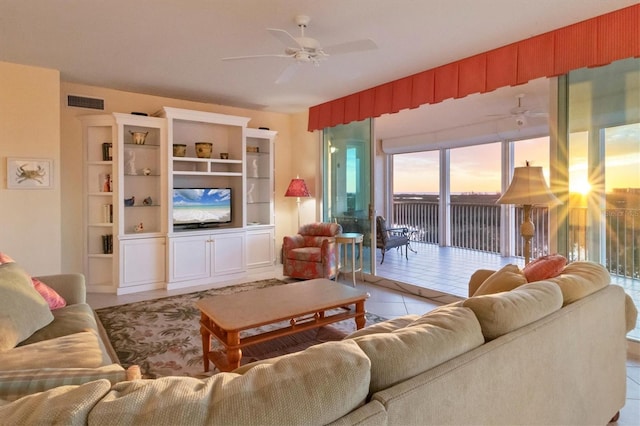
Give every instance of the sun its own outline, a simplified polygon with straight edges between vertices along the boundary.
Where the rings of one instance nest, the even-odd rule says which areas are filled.
[[[586,179],[580,179],[570,184],[570,192],[575,193],[579,193],[584,196],[588,194],[589,193],[591,189],[591,185],[589,183]]]

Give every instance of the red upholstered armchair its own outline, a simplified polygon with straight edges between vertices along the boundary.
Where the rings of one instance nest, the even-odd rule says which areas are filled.
[[[334,237],[342,232],[341,226],[336,223],[314,223],[301,226],[297,234],[292,236],[285,236],[283,240],[283,275],[303,279],[326,278],[331,279],[336,276],[338,265],[338,249]]]

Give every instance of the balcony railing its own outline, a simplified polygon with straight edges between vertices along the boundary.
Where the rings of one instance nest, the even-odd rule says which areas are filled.
[[[452,201],[450,205],[451,227],[451,246],[456,247],[500,254],[504,253],[500,236],[501,206],[496,204],[459,202]],[[640,278],[640,209],[608,209],[605,214],[606,232],[606,257],[604,263],[612,274],[636,279]],[[410,228],[413,240],[439,245],[439,231],[440,222],[438,202],[403,196],[394,199],[394,226]],[[569,260],[587,260],[587,208],[571,208],[569,212]],[[532,252],[531,257],[536,258],[549,253],[549,230],[548,209],[544,207],[532,207],[532,220],[535,226],[535,234],[531,242]],[[512,253],[506,253],[511,256],[523,256],[523,241],[519,233],[519,227],[522,222],[523,208],[515,207],[515,222],[516,236]]]

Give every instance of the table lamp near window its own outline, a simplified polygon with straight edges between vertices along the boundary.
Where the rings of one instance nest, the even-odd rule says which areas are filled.
[[[525,240],[524,249],[525,265],[530,262],[531,250],[530,242],[535,233],[535,226],[531,218],[531,209],[533,205],[544,205],[548,206],[560,204],[562,203],[556,198],[547,185],[543,176],[542,167],[530,167],[528,160],[525,167],[515,167],[513,178],[508,189],[496,202],[498,204],[511,204],[520,205],[524,208],[523,221],[520,228],[521,237]]]
[[[300,227],[300,197],[310,197],[310,194],[304,180],[298,177],[293,179],[292,179],[285,194],[285,197],[297,197],[298,219],[298,230]]]

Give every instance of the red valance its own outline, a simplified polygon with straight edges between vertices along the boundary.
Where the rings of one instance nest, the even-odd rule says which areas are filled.
[[[437,103],[449,98],[459,98],[475,93],[485,93],[501,87],[523,84],[536,78],[558,76],[579,68],[605,65],[617,60],[633,57],[640,57],[640,4],[632,6],[527,39],[432,69],[336,99],[310,108],[308,130],[312,131],[395,112],[409,108],[416,108],[423,104]]]

